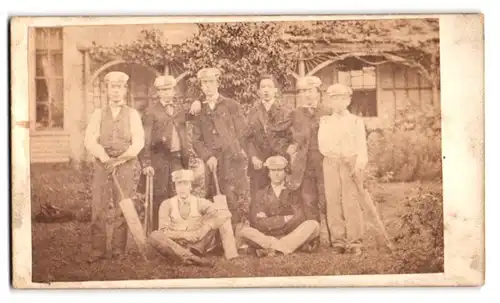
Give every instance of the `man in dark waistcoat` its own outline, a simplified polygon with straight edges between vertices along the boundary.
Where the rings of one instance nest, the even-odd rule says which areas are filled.
[[[175,195],[171,178],[172,172],[182,169],[187,169],[189,164],[189,155],[186,126],[186,121],[192,117],[188,112],[184,105],[174,101],[176,80],[173,76],[160,76],[155,79],[154,85],[161,100],[149,107],[143,118],[145,135],[145,146],[143,151],[140,155],[140,159],[143,167],[143,172],[148,175],[154,175],[153,182],[153,231],[158,229],[158,214],[161,202]]]
[[[92,221],[91,226],[92,252],[88,262],[94,262],[103,258],[107,255],[119,259],[123,258],[125,253],[128,230],[126,222],[118,204],[122,199],[111,177],[111,173],[114,169],[120,185],[126,197],[132,197],[136,188],[140,171],[140,167],[137,156],[144,146],[144,132],[139,113],[134,109],[126,105],[128,75],[121,72],[110,72],[104,77],[107,89],[108,106],[102,109],[96,109],[90,118],[85,135],[85,145],[90,154],[95,157],[92,190]],[[111,251],[107,251],[107,225],[111,225],[112,234],[111,245]]]
[[[245,195],[248,191],[248,182],[245,172],[246,158],[245,151],[248,155],[249,133],[245,118],[242,114],[240,104],[234,100],[221,95],[218,92],[220,72],[217,68],[203,68],[197,74],[204,96],[201,102],[201,109],[194,119],[193,126],[193,147],[196,153],[206,164],[206,178],[207,198],[211,200],[216,193],[212,172],[216,170],[220,187],[222,194],[226,196],[229,209],[232,215],[231,219],[234,226],[241,221],[241,214],[238,210],[238,205],[246,199]]]

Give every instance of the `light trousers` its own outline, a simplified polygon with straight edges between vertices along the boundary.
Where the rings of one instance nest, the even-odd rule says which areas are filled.
[[[256,229],[251,227],[246,227],[241,230],[241,237],[246,240],[265,249],[273,249],[284,254],[288,254],[292,253],[305,244],[319,236],[320,230],[320,226],[318,222],[313,220],[307,220],[301,224],[294,230],[286,236],[279,238],[268,236]]]

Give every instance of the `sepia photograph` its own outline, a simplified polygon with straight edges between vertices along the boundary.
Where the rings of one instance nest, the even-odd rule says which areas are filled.
[[[23,285],[77,282],[246,278],[301,277],[445,274],[445,230],[458,228],[463,241],[446,248],[467,255],[460,270],[477,284],[483,283],[484,261],[481,218],[468,211],[445,212],[443,188],[447,178],[442,169],[448,155],[443,150],[443,132],[442,57],[450,55],[441,48],[441,16],[385,16],[331,18],[235,19],[151,22],[145,17],[139,22],[91,22],[78,24],[50,22],[28,23],[24,41],[27,55],[24,109],[27,119],[18,125],[28,136],[16,145],[25,152],[25,183],[17,197],[27,204],[12,206],[13,229],[29,226],[25,255],[30,279]],[[469,201],[475,211],[481,210],[483,201]],[[478,24],[479,15],[470,15]],[[475,106],[481,108],[482,100],[478,99]],[[14,234],[14,242],[22,240]]]

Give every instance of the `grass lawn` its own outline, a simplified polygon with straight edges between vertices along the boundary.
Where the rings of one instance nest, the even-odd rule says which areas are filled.
[[[357,256],[343,256],[333,255],[324,243],[318,252],[310,254],[300,253],[285,256],[258,258],[254,256],[247,256],[229,261],[217,256],[210,257],[217,261],[214,268],[202,268],[175,264],[153,252],[149,263],[141,260],[131,243],[128,258],[119,262],[107,260],[91,265],[84,262],[90,251],[90,222],[76,222],[47,224],[43,223],[33,223],[32,229],[33,261],[33,282],[105,280],[228,277],[292,276],[365,274],[387,274],[425,272],[440,272],[443,267],[427,262],[410,272],[404,264],[412,260],[406,260],[401,253],[390,253],[376,241],[376,233],[372,227],[368,229],[364,254]],[[73,210],[88,207],[90,196],[88,187],[85,183],[89,176],[78,173],[65,165],[44,165],[32,165],[32,208],[34,214],[39,208],[40,203],[49,202],[56,206]],[[400,234],[401,227],[398,223],[401,217],[410,212],[411,206],[405,203],[407,197],[417,193],[419,186],[427,193],[441,193],[441,183],[396,183],[380,184],[374,193],[380,202],[378,206],[382,217],[386,224],[390,235],[395,237]],[[398,251],[406,253],[413,248],[405,241],[396,243]],[[326,231],[322,230],[322,242],[326,243]],[[432,257],[423,255],[424,261]]]

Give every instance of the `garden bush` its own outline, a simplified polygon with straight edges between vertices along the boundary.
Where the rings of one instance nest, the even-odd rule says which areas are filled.
[[[395,273],[406,272],[419,273],[440,272],[444,272],[444,235],[443,212],[443,198],[441,192],[430,192],[419,188],[415,196],[407,197],[403,204],[404,208],[403,215],[396,219],[395,225],[397,226],[398,233],[394,238],[396,249],[393,255],[391,255],[393,269]]]
[[[442,169],[441,165],[442,161],[441,148],[441,126],[440,111],[433,107],[425,107],[409,102],[408,106],[399,111],[392,130],[386,130],[378,132],[372,132],[368,139],[369,155],[370,161],[375,167],[373,173],[382,181],[409,182],[419,180],[437,180],[441,179]]]

